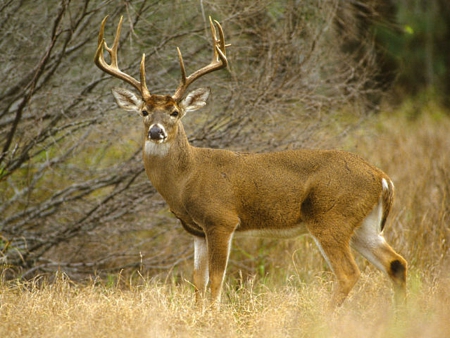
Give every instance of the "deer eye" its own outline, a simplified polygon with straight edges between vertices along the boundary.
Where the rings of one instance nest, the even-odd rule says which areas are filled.
[[[148,112],[146,110],[142,110],[141,114],[142,112],[142,116],[145,116],[143,117],[148,116]]]
[[[176,109],[175,111],[174,111],[169,115],[172,117],[178,117],[179,113]]]

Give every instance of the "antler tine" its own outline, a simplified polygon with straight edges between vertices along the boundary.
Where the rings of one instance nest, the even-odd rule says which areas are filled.
[[[104,38],[104,30],[108,16],[106,16],[102,21],[98,39],[98,44],[94,59],[95,64],[102,70],[111,75],[125,81],[135,87],[141,94],[144,100],[150,97],[150,93],[147,88],[145,77],[145,53],[142,57],[140,69],[140,78],[141,82],[138,81],[131,76],[121,71],[118,66],[118,47],[123,19],[123,15],[120,19],[112,47],[109,48]],[[111,64],[107,63],[104,58],[104,49],[109,53]]]
[[[177,48],[178,56],[179,60],[181,75],[181,81],[180,85],[181,85],[185,86],[186,84],[187,79],[186,74],[183,58],[180,50],[178,46]],[[177,90],[178,91],[180,88],[177,89]]]
[[[206,74],[227,67],[228,63],[226,56],[226,50],[227,45],[225,45],[223,29],[218,21],[214,20],[214,24],[210,16],[209,18],[213,43],[213,59],[210,64],[196,71],[187,77],[186,74],[184,63],[181,52],[179,48],[177,48],[180,66],[181,74],[181,80],[179,85],[173,97],[176,101],[180,100],[183,96],[185,91],[189,86],[193,82],[197,79]],[[219,36],[219,40],[217,37],[217,32],[218,30]],[[217,27],[217,31],[216,30],[216,25]]]
[[[146,100],[149,98],[150,98],[151,94],[147,87],[146,82],[145,60],[145,52],[142,56],[140,67],[140,79],[141,89],[140,89],[143,99]]]
[[[220,57],[220,59],[227,63],[227,60],[225,54],[226,50],[225,49],[226,45],[225,47],[224,35],[223,30],[220,24],[217,20],[214,20],[214,25],[211,18],[212,17],[209,17],[212,36],[213,42],[213,46],[215,46],[214,53],[213,61],[218,61]],[[219,39],[217,39],[217,32],[215,26],[216,25],[217,27],[218,32],[219,30]]]

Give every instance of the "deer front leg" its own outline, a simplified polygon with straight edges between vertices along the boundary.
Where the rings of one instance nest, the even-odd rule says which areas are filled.
[[[207,242],[205,237],[194,237],[194,269],[193,280],[195,289],[196,301],[197,305],[201,305],[205,297],[206,289],[209,279],[209,268]]]
[[[213,307],[218,308],[220,303],[222,286],[228,261],[234,229],[231,229],[223,227],[216,227],[206,232],[207,238],[209,264],[209,277],[211,285],[211,300]]]

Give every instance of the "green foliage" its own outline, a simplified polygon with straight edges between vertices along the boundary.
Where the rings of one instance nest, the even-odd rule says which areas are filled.
[[[415,0],[411,1],[397,1],[397,13],[396,22],[380,25],[376,29],[378,38],[382,47],[386,49],[387,53],[399,63],[399,78],[397,84],[401,90],[398,92],[416,95],[425,92],[434,91],[444,103],[448,104],[447,98],[450,93],[450,77],[448,76],[450,69],[448,40],[450,36],[450,27],[448,23],[450,18],[450,6],[447,0],[434,0],[428,1]]]

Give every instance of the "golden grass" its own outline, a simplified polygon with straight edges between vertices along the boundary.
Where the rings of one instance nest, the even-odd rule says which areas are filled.
[[[2,285],[0,300],[0,336],[7,337],[312,337],[450,337],[450,282],[423,286],[419,280],[411,282],[417,284],[410,293],[407,308],[395,314],[385,285],[376,281],[382,280],[378,273],[364,274],[355,291],[341,309],[334,313],[327,312],[329,296],[326,286],[318,278],[314,283],[298,288],[290,287],[289,282],[275,290],[268,290],[262,284],[256,285],[249,282],[240,290],[226,290],[226,296],[220,312],[197,310],[194,305],[192,291],[187,283],[180,286],[149,281],[143,281],[140,285],[123,287],[109,287],[93,283],[82,285],[73,283],[60,272],[53,283],[38,281]]]
[[[0,337],[266,337],[450,337],[450,267],[448,253],[450,234],[449,224],[450,218],[450,117],[436,113],[435,107],[424,107],[424,114],[413,120],[407,118],[405,113],[375,117],[357,134],[353,135],[346,146],[348,150],[357,152],[387,172],[395,182],[397,195],[393,211],[386,229],[386,236],[392,244],[410,263],[407,307],[396,312],[391,305],[391,289],[387,278],[360,259],[358,261],[363,272],[360,280],[342,307],[332,314],[328,310],[332,279],[329,272],[322,272],[324,262],[308,240],[289,241],[278,250],[268,247],[272,267],[264,272],[270,277],[262,276],[236,281],[236,271],[230,271],[224,291],[222,306],[220,312],[195,309],[192,287],[187,280],[177,284],[174,279],[164,283],[144,277],[126,279],[118,275],[116,285],[105,284],[100,280],[82,284],[73,282],[61,272],[50,282],[41,277],[29,282],[0,280]],[[244,249],[245,244],[237,242],[236,246]]]

